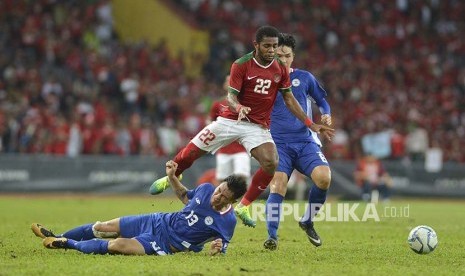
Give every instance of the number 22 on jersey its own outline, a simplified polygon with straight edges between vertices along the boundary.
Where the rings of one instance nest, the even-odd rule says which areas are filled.
[[[256,84],[254,90],[255,93],[262,94],[267,94],[270,92],[268,91],[271,86],[271,80],[265,79],[267,80],[261,79],[263,78],[260,78],[256,79]]]

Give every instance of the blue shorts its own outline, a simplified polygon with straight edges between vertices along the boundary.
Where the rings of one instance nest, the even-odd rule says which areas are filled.
[[[304,142],[300,143],[276,143],[277,150],[279,155],[279,162],[278,167],[276,171],[285,172],[289,178],[294,169],[307,176],[311,176],[311,174],[315,167],[320,166],[329,166],[328,162],[320,148],[316,143],[312,142]]]
[[[134,238],[141,243],[144,248],[147,255],[163,255],[172,254],[168,243],[166,235],[163,230],[162,223],[163,223],[161,215],[157,213],[149,214],[120,217],[120,235],[124,238]]]

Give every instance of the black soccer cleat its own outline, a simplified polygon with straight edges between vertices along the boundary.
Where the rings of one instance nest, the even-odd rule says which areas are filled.
[[[263,245],[265,249],[267,249],[271,251],[273,251],[277,249],[278,245],[278,241],[272,238],[270,238],[266,240]]]
[[[309,241],[315,246],[318,247],[322,245],[322,242],[319,236],[315,230],[313,226],[313,222],[308,223],[310,224],[306,224],[304,223],[299,221],[299,225],[301,229],[305,231]]]
[[[41,238],[43,239],[49,237],[56,237],[56,236],[52,231],[45,228],[40,224],[36,223],[34,223],[31,225],[31,229],[36,236]]]

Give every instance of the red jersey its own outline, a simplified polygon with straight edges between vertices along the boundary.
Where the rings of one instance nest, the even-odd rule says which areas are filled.
[[[252,109],[247,116],[251,122],[262,125],[269,129],[270,121],[270,116],[279,88],[285,92],[291,92],[291,86],[289,73],[286,67],[276,59],[266,66],[259,64],[254,57],[254,51],[237,60],[232,64],[230,75],[229,92],[237,95],[239,103]],[[227,108],[221,114],[221,116],[233,120],[237,120],[239,114]]]
[[[228,103],[226,99],[224,99],[219,101],[215,101],[212,105],[209,116],[211,121],[212,121],[216,120],[219,115],[226,109],[229,109]],[[239,142],[235,141],[230,144],[221,148],[216,152],[218,153],[229,154],[233,154],[241,152],[246,152],[245,148],[239,143]]]

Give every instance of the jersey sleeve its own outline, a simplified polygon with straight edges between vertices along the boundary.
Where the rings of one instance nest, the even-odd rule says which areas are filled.
[[[233,63],[231,67],[230,74],[229,88],[228,91],[237,95],[240,92],[243,85],[244,76],[245,74],[245,70],[246,66],[242,64],[237,63]]]
[[[223,245],[221,251],[224,255],[225,254],[227,250],[228,244],[229,246],[229,241],[222,240]]]
[[[192,190],[188,190],[186,195],[189,200],[193,198],[197,193],[204,193],[209,191],[209,189],[214,190],[214,185],[211,183],[207,182],[205,183],[199,184],[196,188]]]
[[[194,196],[201,188],[202,185],[197,186],[195,189],[191,190],[188,190],[186,195],[189,200],[191,200]]]
[[[309,81],[310,80],[309,86],[310,90],[310,95],[314,100],[316,104],[319,108],[321,114],[330,114],[331,110],[329,104],[326,100],[327,93],[312,74],[308,74],[310,75]]]
[[[289,92],[293,91],[291,89],[290,75],[289,71],[286,67],[282,65],[283,71],[282,78],[280,84],[280,89],[282,93]]]

